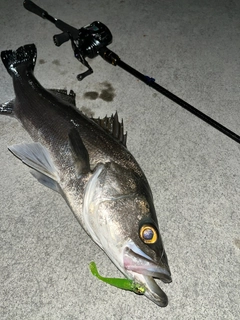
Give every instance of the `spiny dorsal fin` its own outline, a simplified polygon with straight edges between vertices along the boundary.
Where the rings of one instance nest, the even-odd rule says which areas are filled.
[[[127,133],[124,134],[124,128],[123,121],[122,119],[121,124],[118,119],[118,115],[116,111],[115,115],[112,114],[110,118],[106,116],[102,119],[98,118],[90,118],[95,122],[114,137],[115,138],[126,147],[127,135]]]

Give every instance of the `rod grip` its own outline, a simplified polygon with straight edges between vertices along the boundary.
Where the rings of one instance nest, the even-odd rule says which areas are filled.
[[[23,5],[27,10],[43,18],[45,18],[46,14],[47,15],[49,14],[44,10],[31,1],[29,0],[24,0]]]

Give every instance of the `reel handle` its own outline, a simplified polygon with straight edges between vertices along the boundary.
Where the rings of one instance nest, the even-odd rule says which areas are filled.
[[[69,33],[65,32],[62,33],[57,35],[55,35],[53,36],[53,40],[55,45],[57,46],[61,46],[61,45],[69,40],[70,40],[70,38]]]

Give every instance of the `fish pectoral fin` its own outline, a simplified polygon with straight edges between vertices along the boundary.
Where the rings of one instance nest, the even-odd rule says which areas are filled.
[[[89,156],[88,152],[80,136],[79,132],[76,128],[72,128],[69,134],[70,147],[71,145],[72,152],[75,162],[75,168],[77,173],[77,177],[90,171],[90,167]]]
[[[11,100],[5,103],[1,104],[0,105],[0,114],[7,115],[12,115],[13,113],[14,104],[14,100]]]
[[[38,181],[52,189],[60,193],[60,188],[58,184],[60,180],[57,169],[56,168],[49,152],[42,144],[38,143],[23,143],[21,144],[13,145],[7,148],[25,164],[35,170],[33,175]]]

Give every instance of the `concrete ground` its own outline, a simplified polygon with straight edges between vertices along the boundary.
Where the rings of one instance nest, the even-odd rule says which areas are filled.
[[[154,197],[161,233],[168,256],[173,279],[171,284],[160,284],[170,299],[167,308],[158,307],[146,298],[108,286],[91,275],[88,265],[94,259],[101,273],[107,276],[117,277],[121,275],[105,254],[83,231],[63,199],[57,194],[39,184],[29,173],[29,169],[11,155],[6,146],[31,140],[16,120],[0,116],[0,146],[1,154],[0,177],[0,320],[79,319],[197,319],[240,319],[240,151],[239,144],[219,132],[127,73],[120,68],[111,66],[100,57],[88,61],[95,72],[81,82],[76,81],[76,75],[86,69],[73,56],[70,42],[58,48],[53,44],[52,36],[60,31],[52,24],[23,9],[21,0],[0,0],[0,50],[15,49],[24,44],[35,43],[38,49],[38,57],[35,75],[45,88],[71,88],[77,92],[77,106],[86,112],[99,116],[109,115],[117,110],[125,125],[128,135],[128,148],[138,161],[149,180]],[[113,35],[113,42],[109,47],[127,63],[156,80],[160,84],[235,132],[240,133],[240,2],[219,0],[184,0],[180,1],[148,0],[91,0],[85,1],[67,0],[35,0],[38,4],[54,16],[67,22],[78,28],[96,20],[106,23]],[[0,68],[0,101],[4,102],[14,97],[11,78],[1,63]]]

